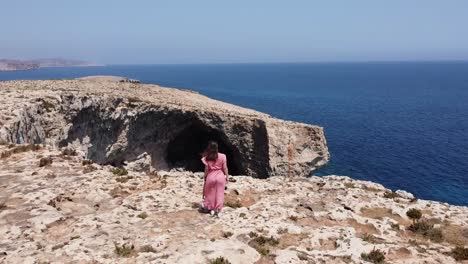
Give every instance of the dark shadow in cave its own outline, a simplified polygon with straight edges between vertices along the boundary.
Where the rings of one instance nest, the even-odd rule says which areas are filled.
[[[241,166],[241,160],[238,151],[230,144],[226,138],[220,131],[210,128],[199,122],[196,122],[179,133],[174,139],[169,142],[167,149],[167,162],[172,167],[182,167],[186,170],[196,172],[200,172],[204,171],[204,166],[201,160],[201,155],[210,140],[213,140],[217,142],[219,147],[219,152],[226,154],[228,162],[229,175],[240,175],[245,174]]]

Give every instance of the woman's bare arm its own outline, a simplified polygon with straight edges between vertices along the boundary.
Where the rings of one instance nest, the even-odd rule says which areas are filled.
[[[228,181],[228,176],[229,174],[227,164],[227,159],[226,159],[223,165],[223,171],[226,178],[226,181]]]

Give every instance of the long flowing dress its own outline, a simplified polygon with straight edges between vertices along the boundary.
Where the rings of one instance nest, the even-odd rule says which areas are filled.
[[[226,154],[218,153],[218,157],[217,160],[213,161],[206,160],[204,156],[201,161],[204,163],[207,170],[207,176],[205,180],[204,189],[204,208],[210,210],[214,210],[219,211],[223,208],[224,200],[224,191],[226,182],[226,178],[224,174],[224,170],[227,166]]]

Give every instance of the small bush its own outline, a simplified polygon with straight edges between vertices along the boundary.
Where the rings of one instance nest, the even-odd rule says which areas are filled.
[[[258,236],[252,240],[260,245],[268,245],[275,246],[279,244],[279,241],[275,238],[273,236],[267,237],[265,237],[261,235],[262,236]]]
[[[434,242],[442,242],[443,240],[443,236],[442,231],[438,228],[434,228],[432,224],[430,224],[426,221],[420,221],[415,223],[414,223],[409,226],[408,229],[409,230],[415,233],[420,234]]]
[[[228,207],[235,208],[233,209],[240,208],[242,207],[242,203],[241,205],[240,201],[237,200],[233,202],[231,201],[225,202],[225,204],[224,205]]]
[[[61,154],[64,156],[77,156],[77,153],[75,149],[68,148],[64,148],[66,149],[63,149]]]
[[[215,259],[209,261],[209,264],[230,264],[230,262],[226,259],[223,257],[219,257]]]
[[[460,261],[464,260],[468,260],[468,248],[466,248],[458,246],[459,247],[457,247],[451,251],[451,255],[455,260]]]
[[[114,175],[119,176],[124,176],[128,174],[128,171],[124,168],[116,167],[118,168],[113,168],[111,171]]]
[[[442,231],[438,228],[433,228],[429,230],[424,234],[424,235],[432,241],[438,243],[442,242],[443,240],[443,236]]]
[[[50,157],[43,157],[45,158],[41,158],[39,162],[39,167],[42,167],[51,165],[53,162],[52,158]]]
[[[223,236],[224,238],[228,238],[232,236],[234,234],[232,232],[228,231],[227,232],[223,232]]]
[[[97,170],[97,168],[91,165],[87,165],[83,170],[84,175],[85,174],[90,173],[96,170]]]
[[[116,181],[120,183],[125,183],[129,181],[127,180],[133,179],[133,176],[126,176],[122,177],[119,177],[115,178]]]
[[[148,216],[149,215],[145,212],[143,212],[139,214],[138,213],[137,217],[143,219],[147,218]]]
[[[83,160],[82,163],[83,166],[89,165],[93,164],[93,161],[91,160]]]
[[[140,252],[148,252],[155,253],[157,252],[156,249],[155,249],[150,245],[145,245],[140,248]]]
[[[375,244],[377,241],[376,237],[375,237],[372,235],[368,234],[364,234],[361,238],[362,240],[366,242]]]
[[[0,158],[7,158],[14,154],[23,153],[23,152],[32,151],[37,151],[41,149],[41,146],[36,144],[29,144],[27,145],[18,145],[20,146],[13,145],[9,145],[10,149],[10,150],[5,151],[0,154]]]
[[[425,221],[421,221],[411,224],[408,228],[408,230],[413,231],[411,232],[422,234],[426,232],[432,228],[434,227]]]
[[[278,234],[284,234],[288,232],[288,229],[286,228],[279,228],[277,231]]]
[[[127,257],[131,255],[135,251],[134,246],[135,245],[128,245],[124,244],[120,246],[121,245],[115,244],[115,247],[114,252],[119,256],[123,257]]]
[[[289,219],[295,222],[299,219],[298,218],[297,216],[289,216]]]
[[[361,258],[366,261],[376,264],[383,264],[385,260],[385,256],[383,252],[377,249],[378,250],[374,249],[368,253],[363,253],[361,254]]]
[[[396,231],[400,230],[400,228],[399,224],[391,223],[391,229]]]
[[[356,188],[355,184],[351,182],[346,182],[345,184],[344,182],[344,186],[347,188]]]
[[[406,213],[407,216],[414,221],[415,221],[419,220],[422,216],[422,212],[419,210],[414,208],[410,208],[412,209],[409,209]]]
[[[259,252],[262,256],[266,256],[269,255],[270,251],[268,248],[263,247],[260,247],[256,248],[257,252]]]
[[[246,218],[246,214],[244,213],[240,213],[239,216],[240,217],[245,219]]]
[[[399,197],[400,196],[396,193],[392,191],[387,191],[385,192],[383,197],[385,198],[392,199]]]
[[[252,231],[250,232],[248,233],[250,234],[248,234],[250,238],[254,238],[258,236],[258,234]]]

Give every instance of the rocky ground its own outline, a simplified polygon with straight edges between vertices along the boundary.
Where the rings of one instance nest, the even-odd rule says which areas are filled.
[[[237,182],[229,182],[226,194],[226,207],[221,219],[197,212],[202,184],[202,174],[178,171],[145,173],[94,164],[81,158],[80,153],[30,145],[2,145],[0,152],[0,263],[222,263],[220,257],[232,263],[366,263],[365,259],[377,262],[384,257],[386,263],[456,263],[455,257],[461,260],[468,241],[468,207],[454,206],[443,203],[415,199],[406,192],[392,192],[378,184],[337,176],[302,178],[274,177],[264,180],[243,176],[233,177]],[[417,221],[419,229],[408,230],[413,222],[406,214],[411,207],[422,213],[422,219]]]

